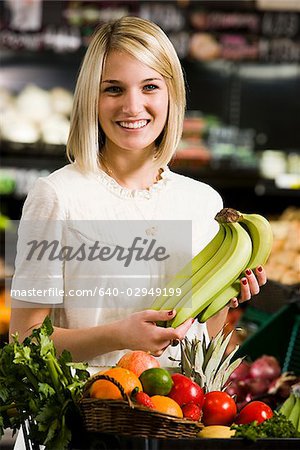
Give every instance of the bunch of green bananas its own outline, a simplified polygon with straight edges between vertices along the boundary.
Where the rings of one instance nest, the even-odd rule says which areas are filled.
[[[293,386],[292,385],[292,390],[289,396],[285,401],[279,410],[279,412],[287,417],[292,423],[297,431],[300,432],[300,383],[297,384]]]
[[[224,208],[215,217],[219,224],[219,231],[209,244],[200,252],[169,282],[164,291],[168,292],[172,289],[180,289],[180,296],[162,295],[156,298],[151,306],[154,310],[169,309],[176,309],[177,313],[175,318],[168,324],[175,328],[189,318],[198,316],[199,321],[204,322],[224,308],[230,299],[237,296],[240,290],[240,284],[239,279],[243,271],[247,268],[253,269],[265,263],[271,251],[273,236],[270,224],[264,217],[258,214],[243,214],[231,208]]]

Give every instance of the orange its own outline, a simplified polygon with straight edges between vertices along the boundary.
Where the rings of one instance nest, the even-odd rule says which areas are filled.
[[[119,382],[122,386],[127,394],[130,395],[132,391],[136,388],[140,391],[142,391],[142,387],[141,383],[136,375],[132,372],[130,370],[116,367],[103,372],[103,375],[107,375],[113,378]],[[123,398],[117,386],[115,386],[112,382],[105,380],[96,380],[92,385],[90,391],[90,397],[94,398],[103,399],[113,399],[118,400]]]
[[[183,417],[183,413],[178,403],[176,402],[172,399],[171,398],[159,395],[156,395],[151,397],[151,399],[154,405],[154,409],[162,413],[163,413],[181,418]]]

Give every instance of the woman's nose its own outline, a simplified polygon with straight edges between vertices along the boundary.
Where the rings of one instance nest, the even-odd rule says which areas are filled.
[[[143,109],[142,95],[140,92],[132,91],[128,91],[123,97],[122,111],[128,115],[135,116],[137,116]]]

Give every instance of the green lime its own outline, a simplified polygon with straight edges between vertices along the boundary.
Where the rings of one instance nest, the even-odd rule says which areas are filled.
[[[166,370],[162,368],[151,368],[146,370],[141,374],[139,378],[142,384],[144,392],[151,396],[154,395],[167,395],[171,390],[173,383],[170,373]]]

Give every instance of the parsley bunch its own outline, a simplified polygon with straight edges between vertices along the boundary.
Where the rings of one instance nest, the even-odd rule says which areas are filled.
[[[260,438],[300,438],[300,433],[296,430],[291,421],[287,419],[284,415],[279,412],[274,411],[273,417],[259,424],[253,422],[249,424],[239,425],[232,425],[231,429],[237,430],[236,431],[234,438],[242,437],[252,441],[255,441]]]
[[[4,346],[0,351],[0,441],[5,428],[12,428],[15,433],[25,419],[30,419],[30,437],[33,441],[43,445],[49,450],[66,449],[71,439],[71,427],[73,422],[79,419],[78,401],[81,397],[84,385],[89,376],[86,363],[73,363],[70,352],[64,350],[59,359],[56,355],[54,344],[50,337],[53,332],[53,328],[50,318],[46,317],[41,327],[34,330],[30,336],[25,339],[23,343],[19,342],[18,335],[13,335],[13,342]]]

